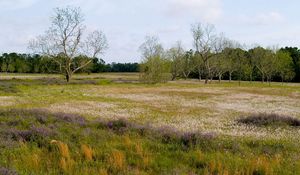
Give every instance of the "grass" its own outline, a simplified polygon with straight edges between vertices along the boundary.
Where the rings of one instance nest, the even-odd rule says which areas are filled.
[[[138,75],[134,74],[108,74],[76,75],[70,84],[66,83],[56,75],[19,75],[0,75],[0,96],[0,174],[180,174],[300,174],[300,151],[298,147],[300,140],[297,136],[299,132],[299,127],[290,126],[289,121],[298,121],[300,116],[300,85],[273,83],[270,88],[268,84],[242,82],[242,86],[238,86],[238,82],[228,83],[214,83],[207,85],[192,80],[186,81],[181,80],[165,84],[147,85],[136,82]],[[264,114],[263,117],[256,118],[257,114]],[[248,118],[240,118],[240,116],[251,116]],[[248,121],[240,124],[239,120]],[[260,123],[267,120],[266,124]],[[281,116],[293,116],[288,118]]]

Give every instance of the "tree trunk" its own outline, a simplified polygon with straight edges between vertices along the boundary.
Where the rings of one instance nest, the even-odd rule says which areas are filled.
[[[208,70],[206,70],[205,75],[205,84],[208,84],[209,79],[209,75]]]
[[[210,77],[210,71],[208,62],[207,61],[203,64],[205,65],[205,84],[208,84],[208,81]]]
[[[9,69],[9,64],[6,64],[6,73],[8,73]]]
[[[66,82],[67,80],[68,84],[71,79],[72,75],[71,71],[66,71],[65,78],[66,76]]]
[[[198,74],[199,74],[198,77],[199,81],[203,80],[202,79],[200,71]]]
[[[66,77],[66,81],[69,82],[70,78],[70,77],[67,72]]]
[[[187,76],[188,75],[184,74],[184,79],[187,80]]]
[[[264,83],[265,77],[264,73],[263,75],[262,73],[262,83]]]
[[[222,78],[222,74],[219,74],[219,83],[221,83]]]
[[[229,72],[229,82],[231,82],[232,78],[232,72]]]
[[[172,76],[172,80],[173,82],[176,78],[176,75],[173,74]]]
[[[206,76],[205,80],[205,84],[208,84],[208,76]]]
[[[198,80],[201,81],[202,79],[201,74],[201,70],[198,66],[197,70],[198,72]]]

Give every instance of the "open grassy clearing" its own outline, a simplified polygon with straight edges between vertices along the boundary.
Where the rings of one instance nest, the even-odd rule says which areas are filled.
[[[236,83],[213,83],[208,85],[192,80],[181,80],[165,84],[147,85],[138,83],[138,74],[94,74],[90,75],[76,75],[71,83],[67,84],[56,75],[20,75],[3,75],[0,82],[0,105],[1,143],[0,166],[4,167],[3,171],[14,170],[21,174],[56,174],[60,173],[71,174],[174,174],[235,174],[299,174],[300,162],[299,138],[300,128],[296,126],[282,125],[271,125],[263,126],[239,123],[238,119],[261,113],[274,113],[300,119],[300,85],[275,83],[267,84],[242,82],[241,87]],[[107,123],[121,119],[134,126],[123,124],[112,127]],[[67,148],[68,155],[60,151]],[[148,132],[148,134],[141,133],[141,128]]]

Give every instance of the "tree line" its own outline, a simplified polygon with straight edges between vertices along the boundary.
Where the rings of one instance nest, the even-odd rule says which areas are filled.
[[[0,55],[0,72],[11,73],[60,73],[59,65],[53,59],[36,54],[31,54],[9,53],[4,53]],[[93,58],[91,62],[85,67],[79,70],[78,73],[90,73],[111,72],[139,72],[139,63],[105,63],[104,59]],[[74,57],[74,64],[77,65],[79,64],[81,57]]]
[[[227,38],[222,34],[217,33],[214,25],[197,23],[191,26],[191,33],[193,37],[193,49],[186,50],[179,41],[172,48],[164,49],[158,38],[149,36],[140,47],[142,55],[142,61],[140,64],[134,63],[118,63],[106,64],[103,60],[98,58],[108,47],[107,40],[103,32],[96,30],[84,35],[86,30],[84,23],[84,18],[80,8],[66,7],[68,8],[55,8],[54,14],[51,18],[51,25],[45,33],[37,37],[29,42],[29,48],[34,54],[3,53],[0,58],[0,72],[33,73],[59,73],[64,75],[68,82],[74,73],[83,72],[93,73],[102,72],[141,72],[141,80],[150,83],[164,82],[170,80],[174,80],[178,78],[197,78],[207,83],[217,78],[220,81],[224,79],[241,81],[243,80],[268,82],[275,81],[289,81],[300,82],[300,50],[296,47],[287,47],[278,49],[272,48],[264,48],[259,46],[247,49],[237,42]]]
[[[194,48],[189,50],[185,50],[179,41],[171,48],[165,50],[157,37],[148,36],[145,41],[140,47],[143,59],[141,64],[142,80],[146,82],[153,83],[162,82],[179,78],[188,78],[192,77],[200,80],[204,79],[205,84],[215,79],[220,81],[224,79],[230,80],[247,81],[260,81],[264,82],[279,81],[283,82],[288,81],[300,82],[300,50],[296,47],[287,47],[278,49],[274,48],[265,48],[258,46],[246,50],[242,45],[235,41],[228,39],[222,34],[216,33],[215,26],[208,24],[205,25],[198,23],[192,26],[191,31],[193,38],[193,42]]]

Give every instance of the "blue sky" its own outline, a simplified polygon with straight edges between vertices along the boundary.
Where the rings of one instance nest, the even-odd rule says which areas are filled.
[[[299,0],[217,0],[46,0],[0,0],[0,52],[28,52],[27,47],[29,40],[43,33],[50,25],[50,17],[53,13],[53,8],[57,7],[76,6],[81,7],[86,19],[85,23],[88,30],[100,29],[106,34],[109,44],[109,48],[102,57],[107,62],[129,62],[140,61],[140,54],[138,50],[139,45],[143,42],[146,35],[155,35],[159,37],[164,47],[169,48],[178,40],[182,41],[186,49],[192,48],[192,39],[190,31],[191,24],[197,22],[214,24],[218,32],[222,32],[231,39],[236,40],[243,44],[251,45],[274,46],[300,46],[300,14],[299,10],[300,4]]]

